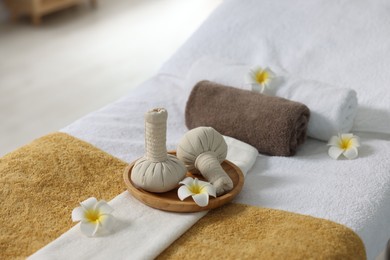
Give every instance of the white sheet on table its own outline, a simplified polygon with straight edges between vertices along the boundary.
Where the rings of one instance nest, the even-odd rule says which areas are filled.
[[[358,134],[362,137],[362,145],[359,158],[351,161],[345,160],[333,160],[328,156],[326,143],[309,139],[298,151],[297,155],[293,157],[279,157],[259,156],[252,170],[248,172],[247,180],[242,191],[236,201],[242,203],[286,210],[293,212],[329,219],[345,225],[356,231],[362,238],[366,246],[369,259],[377,255],[383,248],[390,235],[390,226],[387,222],[390,218],[390,161],[388,160],[390,152],[390,141],[383,138],[377,138],[373,135]],[[144,153],[144,143],[143,136],[144,130],[143,113],[153,107],[164,107],[168,109],[167,149],[174,149],[183,134],[187,131],[184,125],[184,108],[181,104],[187,97],[181,80],[162,75],[153,78],[143,84],[128,96],[110,105],[79,120],[62,130],[67,133],[82,139],[117,157],[130,162]]]
[[[359,107],[353,130],[386,133],[390,134],[390,72],[390,17],[389,13],[390,5],[389,0],[344,0],[340,1],[306,0],[260,0],[225,0],[222,4],[197,31],[175,54],[163,67],[161,72],[177,76],[186,75],[193,63],[202,56],[212,56],[217,58],[233,60],[245,64],[260,64],[279,67],[300,78],[309,79],[356,90],[359,102]]]
[[[202,217],[207,213],[202,212],[187,214],[165,212],[148,207],[137,200],[127,192],[123,192],[108,203],[115,209],[113,213],[116,220],[113,232],[106,236],[89,238],[83,235],[80,231],[79,223],[61,236],[44,247],[29,257],[29,260],[70,259],[153,259]]]

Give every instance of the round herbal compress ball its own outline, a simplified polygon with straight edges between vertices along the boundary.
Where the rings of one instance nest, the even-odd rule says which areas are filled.
[[[211,127],[198,127],[187,132],[180,141],[177,148],[177,157],[182,161],[183,161],[188,170],[194,172],[194,170],[198,170],[215,188],[218,196],[223,194],[233,189],[233,182],[223,169],[221,163],[226,159],[227,153],[227,145],[222,135]]]

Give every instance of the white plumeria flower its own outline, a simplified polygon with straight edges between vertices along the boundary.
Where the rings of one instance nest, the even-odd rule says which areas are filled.
[[[192,196],[193,199],[198,206],[203,207],[208,205],[209,201],[209,196],[217,197],[216,196],[216,192],[215,187],[210,184],[209,182],[201,181],[196,178],[194,179],[190,177],[187,177],[182,181],[178,184],[185,184],[179,188],[178,191],[178,196],[182,201],[186,198],[190,196]]]
[[[358,149],[356,149],[360,146],[360,142],[359,137],[349,133],[346,134],[340,134],[337,136],[332,136],[329,141],[328,144],[330,147],[328,151],[329,156],[333,158],[334,159],[338,159],[342,153],[346,158],[351,159],[355,159],[358,155]]]
[[[108,205],[104,200],[97,201],[97,198],[92,197],[80,203],[81,206],[76,208],[72,211],[72,218],[73,222],[81,221],[80,228],[82,233],[88,236],[95,236],[98,231],[110,231],[114,223],[114,217],[110,214],[113,212],[113,208]]]
[[[255,67],[251,69],[247,75],[246,78],[247,83],[251,85],[253,91],[263,93],[267,87],[270,87],[270,84],[275,77],[275,75],[273,71],[269,68],[268,67],[264,68],[260,67]]]

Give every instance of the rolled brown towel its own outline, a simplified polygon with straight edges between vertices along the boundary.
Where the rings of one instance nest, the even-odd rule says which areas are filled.
[[[195,85],[188,99],[185,112],[186,125],[190,129],[201,126],[211,126],[219,132],[224,135],[230,136],[252,145],[257,148],[260,153],[277,156],[290,156],[295,154],[298,146],[305,142],[306,136],[306,132],[310,114],[309,109],[304,105],[300,103],[277,97],[273,97],[264,95],[250,91],[225,86],[208,81],[201,81]]]

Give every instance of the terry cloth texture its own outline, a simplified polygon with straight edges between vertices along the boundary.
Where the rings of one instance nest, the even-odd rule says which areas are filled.
[[[365,249],[362,240],[350,229],[342,225],[326,220],[279,210],[268,209],[233,203],[211,211],[159,256],[158,259],[196,259],[200,258],[217,259],[355,259],[366,259]]]
[[[260,153],[277,156],[290,156],[295,154],[299,145],[303,144],[306,138],[306,134],[310,113],[309,109],[303,104],[277,97],[273,97],[264,95],[250,91],[229,87],[208,81],[200,81],[193,89],[188,99],[185,112],[185,119],[187,127],[190,129],[201,126],[211,126],[223,135],[229,136],[235,138],[252,145],[257,148]]]
[[[54,133],[38,139],[19,149],[0,158],[0,199],[1,203],[0,220],[0,259],[24,258],[50,242],[66,231],[74,225],[71,219],[71,211],[82,201],[89,197],[95,196],[96,198],[109,200],[125,190],[125,186],[122,177],[123,170],[128,164],[82,141],[63,133]]]

